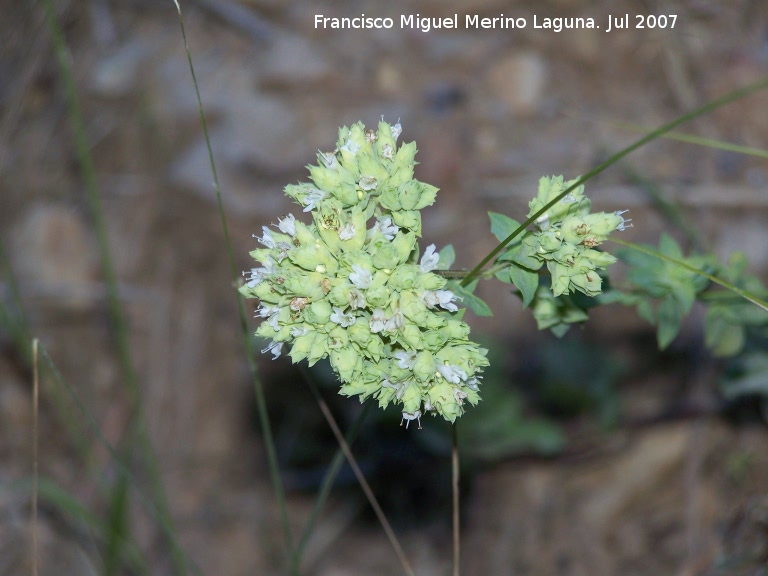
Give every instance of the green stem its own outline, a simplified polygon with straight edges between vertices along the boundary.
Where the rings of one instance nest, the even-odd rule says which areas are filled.
[[[170,510],[157,459],[146,425],[143,410],[142,396],[131,354],[128,329],[121,303],[116,274],[111,255],[106,224],[96,181],[95,171],[76,89],[71,63],[71,57],[58,20],[52,0],[44,0],[43,4],[62,79],[70,122],[74,134],[76,151],[85,187],[98,245],[102,272],[104,276],[110,317],[112,322],[123,382],[129,394],[131,405],[131,428],[139,444],[152,485],[155,498],[162,517],[170,526],[172,521]],[[169,542],[174,570],[177,574],[186,574],[186,558]]]
[[[286,500],[280,474],[278,460],[263,388],[258,378],[255,357],[256,352],[247,322],[244,298],[236,291],[240,324],[246,349],[248,363],[252,378],[261,428],[266,449],[271,481],[280,512],[281,522],[286,549],[287,566],[292,566],[293,548],[293,541],[288,519]],[[183,42],[198,104],[198,109],[212,173],[221,225],[223,231],[233,285],[237,284],[239,280],[226,217],[221,190],[198,83],[187,40],[184,23],[178,3],[176,3]]]
[[[457,423],[455,422],[451,425],[452,447],[451,465],[452,473],[452,501],[453,547],[453,576],[460,576],[460,492],[459,488],[460,474]]]
[[[202,573],[199,567],[192,559],[187,556],[179,543],[173,526],[153,498],[144,492],[138,479],[131,470],[127,460],[105,437],[98,424],[72,386],[66,381],[44,346],[40,346],[39,351],[40,356],[44,359],[57,385],[64,389],[72,401],[78,414],[84,425],[90,428],[98,442],[103,446],[110,456],[120,474],[129,480],[138,499],[149,515],[160,527],[170,544],[174,552],[190,566],[195,574],[201,575]]]
[[[731,92],[692,111],[654,130],[614,155],[576,180],[573,184],[531,216],[497,246],[472,269],[462,282],[461,286],[467,286],[473,279],[479,275],[483,267],[502,251],[508,244],[541,216],[570,192],[639,148],[667,133],[683,123],[768,87],[768,77],[757,82]]]

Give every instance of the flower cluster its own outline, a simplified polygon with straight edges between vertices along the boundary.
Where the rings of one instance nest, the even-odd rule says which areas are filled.
[[[438,414],[452,422],[464,412],[464,403],[477,404],[480,370],[487,365],[486,351],[468,339],[469,329],[444,278],[434,272],[440,260],[434,245],[428,246],[419,260],[417,239],[421,234],[421,209],[433,203],[438,189],[413,179],[415,143],[396,145],[402,126],[381,121],[376,131],[366,129],[361,123],[340,129],[335,151],[318,153],[318,164],[308,167],[312,182],[286,186],[285,192],[311,214],[312,223],[303,223],[290,214],[278,221],[275,230],[265,227],[258,240],[263,247],[250,252],[259,265],[249,272],[240,292],[261,301],[256,315],[264,319],[255,333],[272,341],[266,349],[277,358],[288,343],[293,363],[306,359],[311,365],[327,356],[341,383],[340,393],[349,396],[374,397],[382,408],[393,402],[402,405],[404,421],[419,420],[424,413]]]
[[[536,220],[537,231],[525,238],[524,242],[528,243],[533,256],[546,264],[551,276],[551,286],[554,297],[579,291],[588,296],[600,295],[602,279],[596,270],[603,270],[617,260],[613,255],[594,249],[600,244],[615,230],[624,231],[631,223],[621,215],[627,211],[590,213],[591,202],[584,194],[583,185],[573,189]],[[530,201],[528,217],[532,216],[573,184],[575,180],[564,182],[562,176],[540,179],[537,197]]]

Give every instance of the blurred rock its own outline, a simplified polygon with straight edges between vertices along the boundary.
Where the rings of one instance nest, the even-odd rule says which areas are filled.
[[[538,54],[531,52],[523,52],[505,56],[495,63],[489,72],[487,80],[489,90],[493,96],[505,105],[509,113],[522,116],[534,114],[540,106],[546,81],[547,67],[545,60]]]
[[[50,522],[42,518],[38,523],[39,548],[37,557],[40,576],[96,576],[98,573],[92,561],[75,541],[64,538],[55,531]],[[0,531],[2,538],[0,542],[0,574],[32,574],[32,541],[28,525],[22,526],[10,526]]]
[[[276,37],[267,51],[263,54],[264,66],[259,72],[260,84],[264,87],[272,89],[299,87],[317,83],[333,77],[333,69],[321,47],[295,35],[282,34]]]
[[[2,442],[0,448],[1,452],[9,451],[13,453],[21,448],[26,448],[31,445],[32,423],[32,402],[31,395],[23,393],[21,386],[9,379],[4,379],[0,388],[0,438]]]
[[[16,227],[12,242],[12,258],[14,269],[24,290],[39,291],[49,296],[55,296],[57,306],[82,307],[91,301],[90,290],[97,276],[98,255],[97,250],[86,224],[77,212],[60,205],[40,202],[29,208]]]
[[[119,97],[129,95],[135,88],[143,62],[152,50],[152,44],[145,36],[119,47],[111,53],[105,54],[96,65],[91,78],[91,89],[97,94],[107,97]]]
[[[314,147],[302,136],[303,130],[295,111],[275,98],[260,97],[232,106],[227,117],[209,133],[217,164],[218,175],[228,203],[235,211],[246,216],[273,209],[283,204],[282,187],[290,180],[289,175],[299,173],[304,165],[314,160]],[[213,202],[216,200],[206,144],[201,135],[193,146],[181,155],[170,167],[170,179],[174,184],[189,190]],[[265,179],[275,179],[274,194],[258,194],[259,184],[263,185]]]

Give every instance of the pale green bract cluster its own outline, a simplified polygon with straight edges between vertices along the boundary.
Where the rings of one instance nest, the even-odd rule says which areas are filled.
[[[264,351],[279,357],[287,343],[293,363],[306,359],[310,366],[326,356],[341,382],[341,394],[376,399],[382,408],[392,403],[402,404],[403,418],[407,423],[426,414],[439,414],[451,423],[464,412],[464,403],[477,404],[481,368],[487,365],[486,351],[468,339],[469,329],[444,278],[433,272],[440,261],[434,245],[428,246],[419,260],[417,239],[421,234],[421,209],[433,203],[438,189],[413,179],[415,142],[396,146],[402,126],[381,121],[377,131],[368,130],[360,123],[340,129],[335,151],[318,153],[318,165],[308,167],[312,182],[286,186],[285,192],[311,214],[312,222],[306,225],[290,214],[278,222],[276,231],[264,226],[259,242],[265,247],[250,252],[260,265],[249,272],[240,292],[261,301],[256,315],[264,319],[255,333],[272,341]]]
[[[632,224],[621,215],[627,211],[590,213],[591,202],[584,194],[584,186],[580,185],[567,194],[535,221],[537,230],[523,241],[529,243],[535,258],[546,263],[551,276],[551,286],[554,297],[579,291],[590,297],[601,293],[601,277],[595,270],[604,270],[618,259],[610,254],[595,249],[615,230],[623,231]],[[575,180],[564,182],[562,176],[540,178],[537,197],[529,202],[529,218],[573,184]]]

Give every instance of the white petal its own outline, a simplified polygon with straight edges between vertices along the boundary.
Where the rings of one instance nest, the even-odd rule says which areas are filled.
[[[367,289],[370,285],[372,281],[372,276],[371,272],[356,264],[351,266],[353,271],[348,278],[356,288],[363,289]]]
[[[422,273],[426,273],[431,271],[437,268],[439,260],[439,254],[435,253],[435,244],[430,244],[426,249],[420,261],[420,269]]]
[[[291,236],[294,236],[296,232],[295,225],[295,218],[292,214],[288,214],[285,218],[279,219],[278,223],[278,227],[280,231]]]

